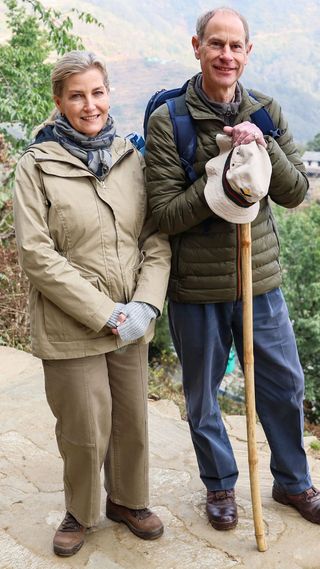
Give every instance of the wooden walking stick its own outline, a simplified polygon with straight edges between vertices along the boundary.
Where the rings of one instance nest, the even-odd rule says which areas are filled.
[[[258,469],[258,458],[256,440],[256,422],[255,399],[254,374],[253,335],[252,283],[251,250],[251,223],[240,224],[241,230],[241,253],[242,275],[243,322],[243,341],[244,363],[245,389],[246,413],[248,454],[251,496],[255,534],[258,551],[263,552],[267,550],[264,531]]]

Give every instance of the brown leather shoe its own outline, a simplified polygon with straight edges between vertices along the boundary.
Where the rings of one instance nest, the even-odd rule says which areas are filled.
[[[84,536],[86,529],[85,527],[78,523],[71,513],[67,512],[64,519],[56,531],[53,541],[53,547],[55,555],[64,556],[71,556],[77,552],[82,546],[84,542]]]
[[[209,521],[214,528],[218,530],[227,530],[235,528],[238,522],[237,507],[235,500],[235,493],[233,489],[228,490],[207,491],[207,496],[206,509]]]
[[[284,505],[290,505],[297,509],[302,516],[309,521],[320,525],[320,491],[313,486],[301,493],[293,495],[287,493],[276,483],[273,484],[272,496],[274,500]]]
[[[143,539],[148,540],[156,539],[163,534],[164,528],[162,523],[158,516],[147,508],[141,509],[130,509],[114,503],[107,497],[106,510],[106,516],[116,522],[124,522],[132,532],[137,536]]]

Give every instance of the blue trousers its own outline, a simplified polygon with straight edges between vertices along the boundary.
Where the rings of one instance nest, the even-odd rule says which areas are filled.
[[[222,420],[217,398],[218,390],[225,373],[229,353],[233,339],[240,362],[243,368],[242,305],[241,301],[210,304],[186,304],[169,301],[168,311],[171,334],[182,368],[183,382],[188,420],[199,467],[201,478],[208,490],[230,489],[234,487],[238,476],[238,471],[231,445]],[[256,409],[271,450],[271,472],[280,485],[291,494],[300,493],[312,485],[303,444],[303,433],[304,423],[303,412],[304,378],[297,351],[295,339],[286,304],[280,288],[253,298],[253,324]]]

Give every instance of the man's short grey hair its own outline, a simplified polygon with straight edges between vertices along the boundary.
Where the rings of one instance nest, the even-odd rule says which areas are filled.
[[[243,25],[245,34],[245,40],[246,46],[249,42],[249,28],[248,23],[244,16],[243,16],[237,11],[231,8],[222,6],[205,13],[198,18],[196,26],[196,33],[200,42],[202,42],[204,38],[205,32],[206,27],[208,23],[215,14],[219,12],[228,12],[238,17],[241,21]]]
[[[92,52],[75,50],[66,53],[60,58],[54,66],[51,76],[52,86],[52,92],[54,96],[60,97],[62,94],[64,83],[67,78],[74,74],[84,72],[94,67],[100,70],[102,74],[105,87],[109,92],[109,81],[105,63],[104,60]]]

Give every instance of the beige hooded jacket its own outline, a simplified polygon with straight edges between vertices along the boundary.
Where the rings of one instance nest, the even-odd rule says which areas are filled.
[[[164,303],[170,266],[170,248],[166,237],[153,227],[150,218],[146,221],[147,202],[143,178],[143,159],[127,140],[116,137],[112,146],[112,166],[105,182],[100,182],[79,159],[73,156],[56,142],[50,141],[31,146],[24,154],[17,165],[14,198],[15,229],[20,262],[30,282],[30,317],[33,354],[43,359],[60,359],[81,357],[115,350],[124,344],[118,336],[114,336],[106,324],[115,307],[115,302],[141,301],[149,303],[161,311]],[[154,325],[153,320],[145,336],[138,341],[147,342],[152,338]]]

